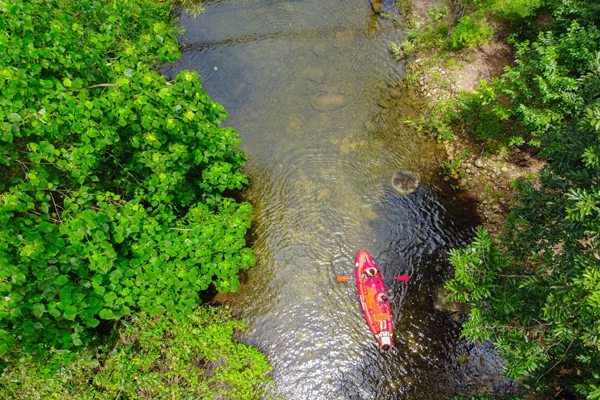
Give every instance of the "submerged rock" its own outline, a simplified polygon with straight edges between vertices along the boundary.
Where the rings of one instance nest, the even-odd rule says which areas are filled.
[[[338,94],[331,94],[327,93],[314,96],[311,101],[312,106],[314,110],[319,111],[332,111],[336,110],[345,106],[345,96]]]
[[[218,293],[214,296],[213,301],[220,305],[223,305],[227,299],[228,297],[228,293]]]
[[[372,8],[375,13],[379,13],[381,12],[382,4],[382,0],[372,0]]]
[[[328,50],[327,46],[325,43],[319,42],[314,45],[312,50],[315,55],[319,56],[323,56],[327,54]]]
[[[317,83],[323,83],[325,79],[325,75],[324,71],[318,68],[313,67],[307,69],[303,71],[303,75],[310,81]]]
[[[416,190],[420,183],[420,177],[418,173],[411,171],[406,171],[405,170],[396,172],[392,180],[392,185],[400,195],[406,195],[411,193]]]
[[[440,311],[447,312],[458,312],[464,314],[469,314],[472,308],[469,304],[458,302],[448,301],[447,297],[451,292],[442,286],[440,286],[437,291],[437,298],[434,304],[434,308]]]

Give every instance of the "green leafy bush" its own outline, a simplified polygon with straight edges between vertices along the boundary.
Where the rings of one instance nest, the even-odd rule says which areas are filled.
[[[249,225],[250,204],[236,202],[221,195],[225,190],[241,188],[247,180],[241,172],[246,156],[236,148],[241,143],[234,129],[219,127],[227,114],[221,105],[213,102],[203,90],[196,72],[184,71],[169,83],[155,70],[158,63],[172,63],[180,54],[169,20],[169,4],[144,0],[118,2],[45,0],[15,1],[0,3],[0,143],[0,296],[0,354],[23,347],[27,352],[80,347],[90,342],[101,320],[116,320],[136,310],[157,314],[187,315],[199,304],[198,293],[214,284],[219,291],[237,290],[237,272],[254,264],[253,252],[245,246],[244,236]]]
[[[119,341],[105,353],[85,352],[55,374],[50,374],[37,367],[36,362],[24,359],[12,361],[12,366],[1,375],[0,398],[21,399],[41,398],[48,399],[116,399],[194,398],[211,399],[227,398],[238,399],[258,399],[267,394],[267,390],[273,389],[273,381],[267,376],[271,368],[263,355],[255,348],[236,342],[236,337],[246,327],[244,322],[234,320],[225,309],[201,307],[188,316],[176,319],[163,316],[152,317],[144,313],[137,314],[121,332]]]
[[[537,188],[530,183],[519,183],[521,204],[510,213],[506,223],[507,232],[500,247],[494,245],[486,230],[478,230],[476,239],[466,249],[450,251],[450,260],[456,271],[456,277],[447,284],[452,299],[470,303],[473,307],[469,320],[463,327],[463,335],[474,340],[493,340],[507,362],[504,371],[512,379],[524,378],[525,387],[541,391],[558,386],[572,392],[584,394],[593,399],[600,395],[600,314],[600,263],[598,257],[600,242],[600,190],[598,184],[600,177],[600,62],[595,71],[580,80],[582,102],[588,106],[566,127],[549,131],[541,137],[542,154],[549,162],[540,175],[541,187]]]
[[[498,104],[496,92],[494,88],[498,85],[498,81],[496,77],[490,86],[487,81],[482,80],[477,88],[472,92],[464,92],[460,94],[460,99],[457,103],[459,108],[457,115],[457,119],[463,122],[467,130],[473,133],[481,140],[502,139],[506,134],[506,129],[505,122],[508,118],[506,110],[501,104]]]
[[[500,79],[494,79],[491,83],[481,82],[479,87],[472,93],[463,93],[459,101],[459,113],[456,119],[461,121],[481,139],[495,139],[510,145],[521,145],[526,144],[540,146],[540,137],[556,129],[564,126],[575,116],[581,113],[585,105],[580,77],[590,69],[600,48],[600,29],[594,26],[583,27],[576,21],[572,21],[568,29],[558,36],[552,32],[540,33],[537,41],[532,43],[526,42],[516,43],[516,66],[505,68],[505,72]]]
[[[447,45],[449,49],[457,50],[463,48],[473,48],[483,43],[491,37],[494,32],[493,28],[484,21],[480,22],[474,20],[469,16],[464,16],[456,26],[449,39]]]

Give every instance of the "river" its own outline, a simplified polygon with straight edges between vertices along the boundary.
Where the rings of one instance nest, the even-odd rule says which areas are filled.
[[[516,386],[500,377],[501,361],[488,345],[475,345],[458,337],[465,316],[435,310],[433,306],[439,286],[452,275],[445,256],[448,249],[468,243],[478,222],[473,202],[440,180],[437,158],[440,152],[434,141],[402,122],[417,119],[418,98],[401,83],[407,67],[389,54],[390,42],[400,43],[406,36],[388,3],[389,19],[374,15],[368,1],[324,0],[220,0],[203,2],[206,12],[196,18],[183,14],[180,21],[186,32],[179,38],[183,58],[163,71],[168,77],[185,68],[199,71],[205,90],[231,113],[226,123],[237,129],[249,160],[245,171],[251,182],[242,195],[254,208],[250,239],[258,264],[245,274],[242,286],[225,301],[237,315],[248,319],[252,325],[244,340],[265,352],[274,368],[272,375],[283,399],[446,399],[486,392],[501,395],[513,394]],[[353,283],[337,283],[336,275],[353,275],[353,259],[360,248],[370,251],[386,277],[386,285],[397,294],[392,302],[396,331],[393,350],[380,354],[364,320]],[[423,184],[412,194],[400,196],[390,183],[397,170],[419,171]],[[408,283],[392,281],[394,275],[411,275]]]

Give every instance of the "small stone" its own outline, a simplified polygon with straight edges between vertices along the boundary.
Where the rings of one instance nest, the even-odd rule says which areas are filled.
[[[320,191],[317,197],[317,201],[322,201],[327,199],[330,198],[331,194],[331,190],[327,188]]]
[[[485,165],[485,164],[482,159],[477,159],[474,164],[475,164],[475,166],[479,168],[483,168]]]
[[[401,97],[401,91],[395,88],[393,89],[391,89],[390,92],[389,92],[392,98],[397,99]]]
[[[218,293],[214,296],[213,301],[221,305],[223,305],[227,299],[228,298],[228,294],[226,293]]]
[[[313,49],[312,50],[315,55],[320,56],[327,54],[327,45],[324,43],[316,43],[313,47]]]
[[[463,187],[467,186],[468,180],[466,178],[462,178],[459,182],[459,186]]]
[[[451,292],[442,286],[440,286],[437,291],[437,298],[434,303],[434,308],[440,311],[447,312],[452,312],[456,313],[469,314],[471,310],[471,306],[469,304],[458,302],[453,302],[448,300],[447,297]]]
[[[379,101],[379,105],[384,108],[388,108],[388,110],[391,106],[389,102],[387,100],[383,99]]]
[[[332,111],[336,110],[345,106],[345,96],[338,94],[321,94],[313,97],[311,101],[312,107],[317,111]]]
[[[457,360],[459,365],[461,366],[465,365],[468,361],[469,359],[468,355],[461,355],[463,356],[458,356]]]
[[[324,71],[318,68],[308,68],[308,69],[304,71],[306,78],[310,81],[317,83],[323,83],[325,79],[325,75]]]
[[[380,13],[381,11],[382,4],[382,0],[372,0],[372,8],[375,13]]]

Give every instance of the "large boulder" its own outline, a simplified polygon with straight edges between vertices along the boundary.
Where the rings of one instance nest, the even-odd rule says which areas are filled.
[[[403,170],[395,173],[392,179],[392,185],[400,195],[406,195],[411,193],[415,191],[420,183],[420,175],[416,172]]]

